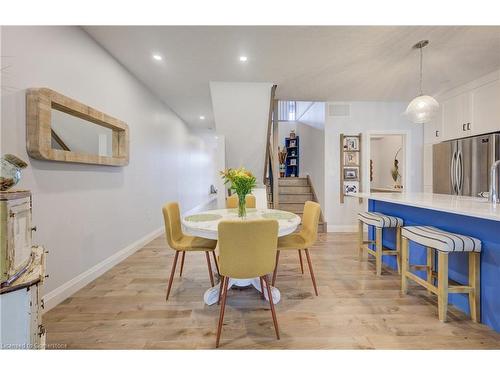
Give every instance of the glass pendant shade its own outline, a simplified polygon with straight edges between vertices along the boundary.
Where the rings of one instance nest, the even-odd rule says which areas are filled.
[[[418,124],[422,124],[427,123],[434,118],[437,113],[439,109],[439,104],[433,97],[426,95],[420,95],[412,100],[409,104],[406,110],[406,114],[413,123]]]

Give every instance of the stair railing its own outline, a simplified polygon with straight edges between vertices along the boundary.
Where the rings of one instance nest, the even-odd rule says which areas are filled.
[[[268,202],[268,208],[277,208],[279,203],[278,188],[279,168],[279,164],[277,156],[278,142],[278,127],[277,100],[275,100],[275,94],[277,85],[273,85],[271,89],[267,134],[266,139],[266,150],[264,172],[263,181],[266,186]]]

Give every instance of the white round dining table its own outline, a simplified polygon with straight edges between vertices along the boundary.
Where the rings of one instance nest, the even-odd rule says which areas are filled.
[[[182,217],[182,224],[184,233],[194,236],[210,239],[218,240],[218,225],[220,221],[227,220],[240,220],[273,219],[278,221],[279,226],[278,237],[287,235],[295,231],[302,220],[298,215],[285,211],[270,209],[257,209],[247,208],[247,216],[243,219],[239,217],[237,209],[218,209],[205,211]],[[236,286],[241,287],[252,286],[260,292],[262,292],[259,277],[250,279],[238,279],[230,278],[228,287]],[[204,294],[204,300],[207,305],[211,305],[217,303],[219,296],[220,285],[219,284],[207,290]],[[277,288],[271,286],[271,291],[274,303],[278,303],[281,297],[280,292]],[[264,290],[264,295],[267,300],[269,299],[266,290]]]

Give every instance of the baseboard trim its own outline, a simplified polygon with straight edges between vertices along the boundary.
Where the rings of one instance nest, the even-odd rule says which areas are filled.
[[[148,243],[159,236],[164,230],[163,226],[162,226],[131,244],[125,248],[105,259],[88,270],[84,272],[48,293],[44,295],[44,313],[48,311],[100,276],[113,267],[143,247]]]
[[[329,233],[332,232],[357,232],[358,230],[358,226],[356,225],[332,225],[328,224],[327,226],[327,230]]]

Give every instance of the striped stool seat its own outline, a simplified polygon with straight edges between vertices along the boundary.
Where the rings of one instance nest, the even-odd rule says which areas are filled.
[[[468,294],[471,319],[476,322],[480,322],[480,267],[481,241],[473,237],[444,231],[430,226],[408,226],[401,229],[402,243],[402,276],[401,289],[403,294],[407,293],[409,280],[413,281],[427,289],[431,293],[437,294],[438,300],[438,312],[439,320],[446,321],[447,315],[448,297],[449,293],[464,293]],[[449,283],[449,255],[459,252],[468,254],[468,283]],[[426,264],[410,264],[410,241],[425,246],[427,253],[427,259]],[[426,280],[411,270],[426,270]],[[436,268],[436,252],[438,264]]]
[[[363,212],[358,214],[358,219],[367,225],[371,225],[380,228],[390,228],[399,227],[403,226],[403,221],[401,218],[388,215],[376,212]]]
[[[444,252],[481,252],[481,241],[473,237],[463,235],[444,231],[434,227],[428,226],[410,226],[402,228],[402,236],[421,245],[435,249]]]

